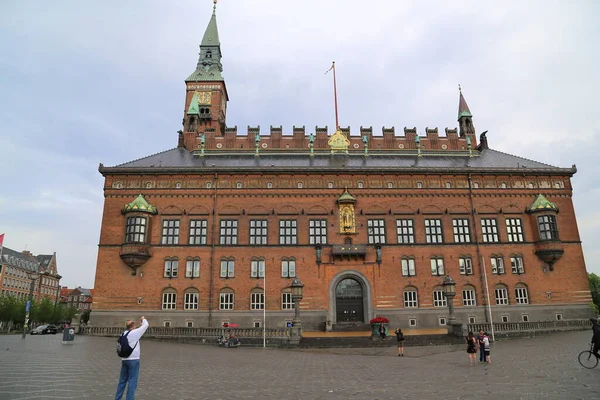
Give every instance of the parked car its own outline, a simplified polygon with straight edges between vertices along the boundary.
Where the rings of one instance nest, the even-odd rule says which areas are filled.
[[[56,334],[57,330],[56,326],[52,325],[42,325],[30,331],[31,336],[32,335],[39,334],[43,335],[44,334]]]

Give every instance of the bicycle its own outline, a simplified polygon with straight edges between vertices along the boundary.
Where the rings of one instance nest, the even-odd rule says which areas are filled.
[[[581,365],[582,366],[587,369],[592,369],[596,367],[598,365],[599,361],[598,357],[596,357],[593,353],[594,344],[592,343],[590,347],[590,350],[583,351],[579,354],[578,359],[578,360]]]

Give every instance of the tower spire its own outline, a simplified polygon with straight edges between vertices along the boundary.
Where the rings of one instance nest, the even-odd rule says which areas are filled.
[[[463,137],[469,134],[475,134],[474,127],[472,123],[472,114],[462,93],[462,89],[459,83],[459,98],[458,117],[460,136]]]
[[[213,0],[213,12],[210,20],[204,33],[200,47],[199,57],[196,69],[186,80],[186,82],[209,81],[224,81],[222,74],[223,68],[221,61],[222,56],[216,18],[216,8],[217,0]]]

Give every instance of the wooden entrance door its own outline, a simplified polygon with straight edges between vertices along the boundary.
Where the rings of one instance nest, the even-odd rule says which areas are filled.
[[[337,323],[346,322],[364,322],[363,301],[363,292],[361,284],[357,280],[350,278],[340,281],[336,288],[336,311]]]

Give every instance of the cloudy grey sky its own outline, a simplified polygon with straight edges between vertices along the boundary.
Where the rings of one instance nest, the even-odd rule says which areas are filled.
[[[230,96],[227,125],[241,127],[260,125],[265,133],[270,125],[282,125],[289,134],[293,125],[334,126],[331,79],[323,73],[336,60],[341,124],[356,132],[360,126],[373,126],[376,133],[384,126],[417,127],[422,134],[426,127],[456,127],[458,83],[462,84],[478,132],[486,130],[492,148],[565,168],[577,163],[578,171],[574,178],[575,205],[589,271],[600,273],[600,247],[593,244],[600,238],[599,171],[595,156],[600,136],[599,23],[600,1],[496,1],[306,0],[219,0],[217,15],[223,54],[224,74]],[[113,165],[175,147],[183,111],[185,79],[195,68],[199,44],[213,8],[211,0],[44,1],[5,0],[0,2],[0,233],[6,232],[5,246],[18,250],[28,249],[36,254],[56,252],[63,285],[93,286],[103,201],[102,178],[97,171],[98,164]]]

